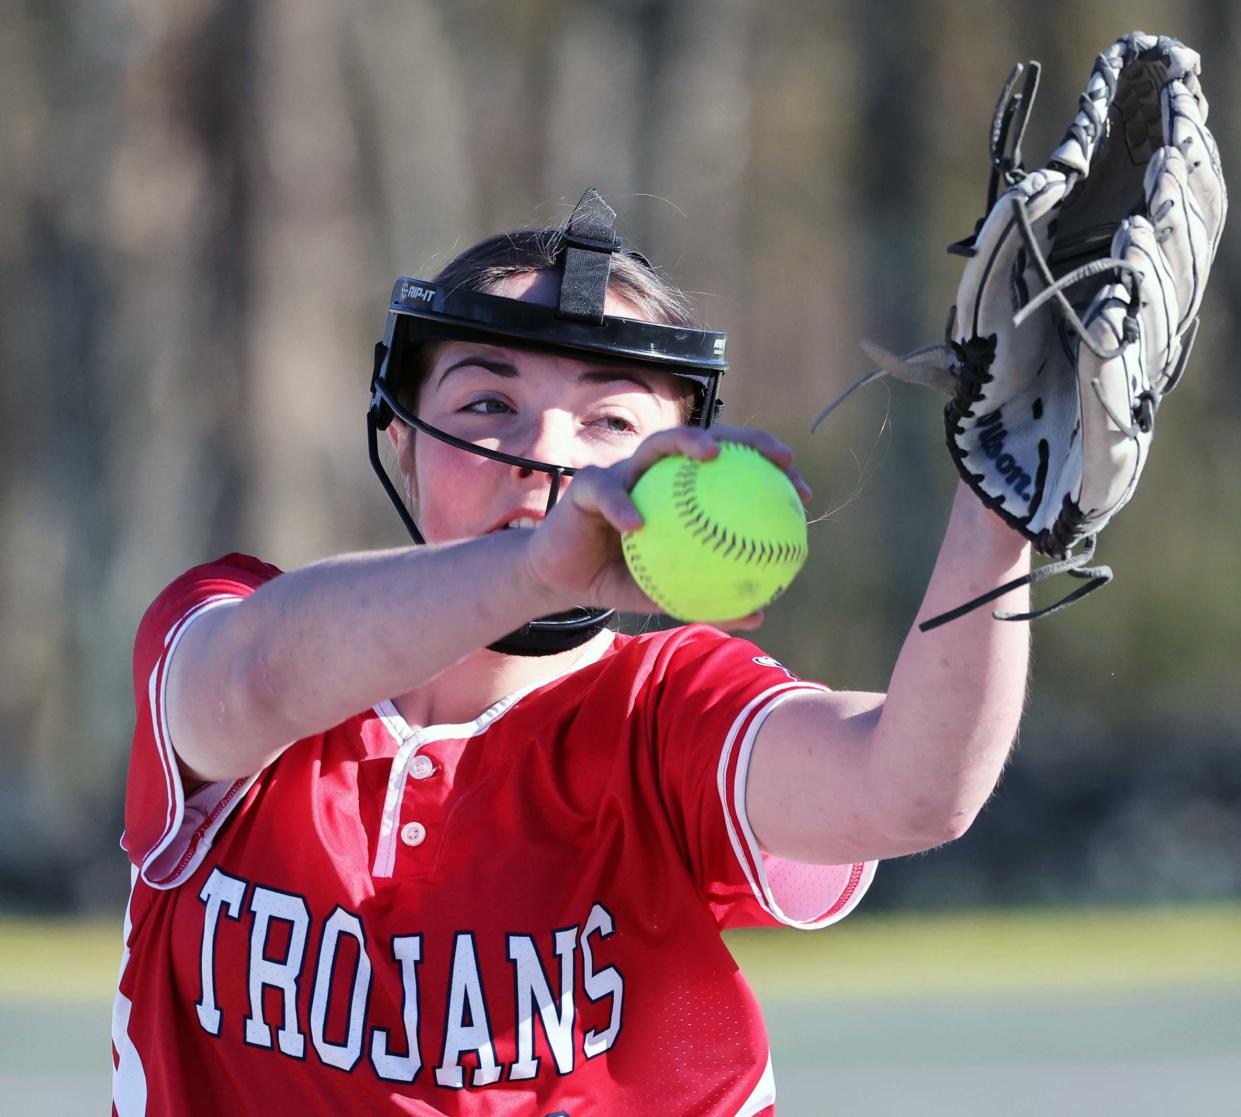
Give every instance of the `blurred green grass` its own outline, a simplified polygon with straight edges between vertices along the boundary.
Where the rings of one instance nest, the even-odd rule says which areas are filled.
[[[1202,985],[1241,985],[1241,903],[1160,907],[1038,910],[867,917],[859,914],[817,935],[785,930],[733,932],[727,938],[731,949],[758,994],[790,1001],[839,997],[916,996],[950,992],[956,995],[1098,990],[1180,988]]]
[[[728,933],[727,942],[757,993],[784,1001],[817,1000],[825,997],[914,996],[942,993],[990,995],[1007,992],[1176,988],[1241,984],[1241,903],[1176,907],[1040,910],[871,917],[859,914],[822,933],[761,930]],[[121,919],[77,922],[11,917],[0,920],[0,999],[76,1001],[109,1000],[114,990],[121,949]]]
[[[122,921],[120,915],[114,920],[69,921],[60,919],[0,918],[0,1000],[24,1000],[79,1001],[110,1000],[115,991],[122,946]]]

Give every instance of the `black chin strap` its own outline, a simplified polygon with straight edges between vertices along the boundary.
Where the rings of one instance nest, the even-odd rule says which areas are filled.
[[[613,611],[578,607],[571,610],[538,618],[487,646],[489,650],[503,654],[521,656],[544,656],[574,649],[583,645],[608,626],[608,622],[616,615]]]

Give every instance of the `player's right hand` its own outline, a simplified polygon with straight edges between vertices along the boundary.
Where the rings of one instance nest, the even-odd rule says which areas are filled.
[[[751,428],[717,425],[709,429],[685,426],[660,431],[645,439],[631,457],[606,467],[583,467],[572,477],[548,516],[531,534],[524,555],[526,575],[563,610],[579,604],[639,613],[657,613],[661,610],[633,581],[624,559],[621,544],[622,533],[638,529],[644,523],[629,494],[643,473],[662,457],[677,454],[704,461],[718,456],[720,441],[732,441],[752,446],[788,475],[804,501],[809,498],[810,489],[792,465],[792,450],[768,433]],[[762,623],[761,611],[717,627],[741,631],[750,630]]]

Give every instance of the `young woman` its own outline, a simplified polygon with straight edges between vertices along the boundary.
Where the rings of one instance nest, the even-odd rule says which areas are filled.
[[[618,534],[641,523],[627,494],[646,467],[672,452],[710,459],[728,439],[767,455],[808,495],[784,445],[762,431],[714,424],[724,337],[697,329],[676,290],[612,236],[612,211],[589,191],[564,229],[492,237],[454,261],[436,281],[398,280],[372,387],[371,440],[390,439],[398,477],[384,480],[420,546],[334,558],[288,574],[241,554],[190,570],[161,593],[142,620],[134,652],[137,711],[124,840],[135,870],[114,1024],[116,1114],[155,1114],[770,1114],[775,1099],[760,1013],[718,932],[742,925],[826,926],[849,912],[867,888],[876,860],[929,848],[963,833],[993,788],[1017,728],[1027,674],[1027,629],[978,611],[925,635],[912,627],[885,693],[838,692],[802,680],[743,638],[700,624],[628,638],[607,627],[613,611],[654,612],[622,562]],[[1027,570],[1023,541],[961,489],[920,615],[932,616]],[[1023,608],[1021,590],[1000,605]]]

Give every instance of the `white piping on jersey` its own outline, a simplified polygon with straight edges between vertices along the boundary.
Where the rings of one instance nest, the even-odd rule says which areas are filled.
[[[165,828],[160,838],[143,858],[141,870],[143,880],[152,887],[163,889],[174,887],[196,869],[211,846],[213,838],[244,793],[257,780],[257,774],[245,779],[207,783],[186,800],[167,718],[167,688],[171,661],[181,640],[191,624],[211,608],[241,599],[239,595],[223,594],[210,597],[196,605],[174,624],[165,637],[165,651],[151,673],[148,690],[154,741],[165,779],[168,807]],[[177,853],[175,844],[186,829],[187,808],[202,817],[170,871],[160,875],[158,866],[168,853]]]
[[[375,877],[387,878],[393,876],[397,837],[397,821],[410,766],[419,749],[430,742],[447,739],[458,740],[471,738],[480,734],[515,704],[530,689],[502,698],[471,723],[428,726],[417,730],[410,727],[391,701],[385,700],[374,707],[375,712],[400,743],[392,761],[380,824],[379,841],[372,872]]]
[[[190,609],[169,629],[164,638],[164,652],[155,663],[148,682],[148,696],[157,751],[165,779],[168,809],[165,828],[159,839],[152,848],[152,854],[158,852],[177,828],[176,823],[183,808],[183,794],[176,757],[164,725],[163,711],[166,701],[166,676],[172,657],[184,633],[193,621],[211,608],[230,600],[237,600],[236,595],[215,595],[204,600]],[[156,683],[162,672],[163,676],[158,687]]]
[[[147,1104],[147,1085],[142,1060],[127,1031],[133,1002],[119,990],[130,958],[129,940],[132,932],[131,907],[134,887],[138,878],[138,869],[131,865],[131,889],[124,916],[123,933],[123,949],[117,981],[117,991],[112,1013],[111,1036],[115,1060],[112,1079],[113,1106],[118,1117],[145,1117]]]
[[[751,1117],[774,1105],[776,1098],[776,1091],[772,1061],[769,1051],[763,1072],[750,1094],[742,1104],[734,1117]]]
[[[806,930],[820,929],[838,921],[851,912],[868,889],[875,872],[875,862],[855,864],[848,886],[827,910],[827,914],[815,920],[797,920],[786,914],[775,897],[767,876],[761,848],[750,826],[745,804],[746,779],[752,750],[764,721],[776,708],[798,693],[821,693],[828,689],[821,685],[797,681],[780,684],[760,694],[745,707],[734,721],[726,737],[717,769],[717,784],[727,831],[736,857],[760,906],[772,917],[791,927]],[[727,776],[734,749],[737,753],[736,769],[731,782]]]

